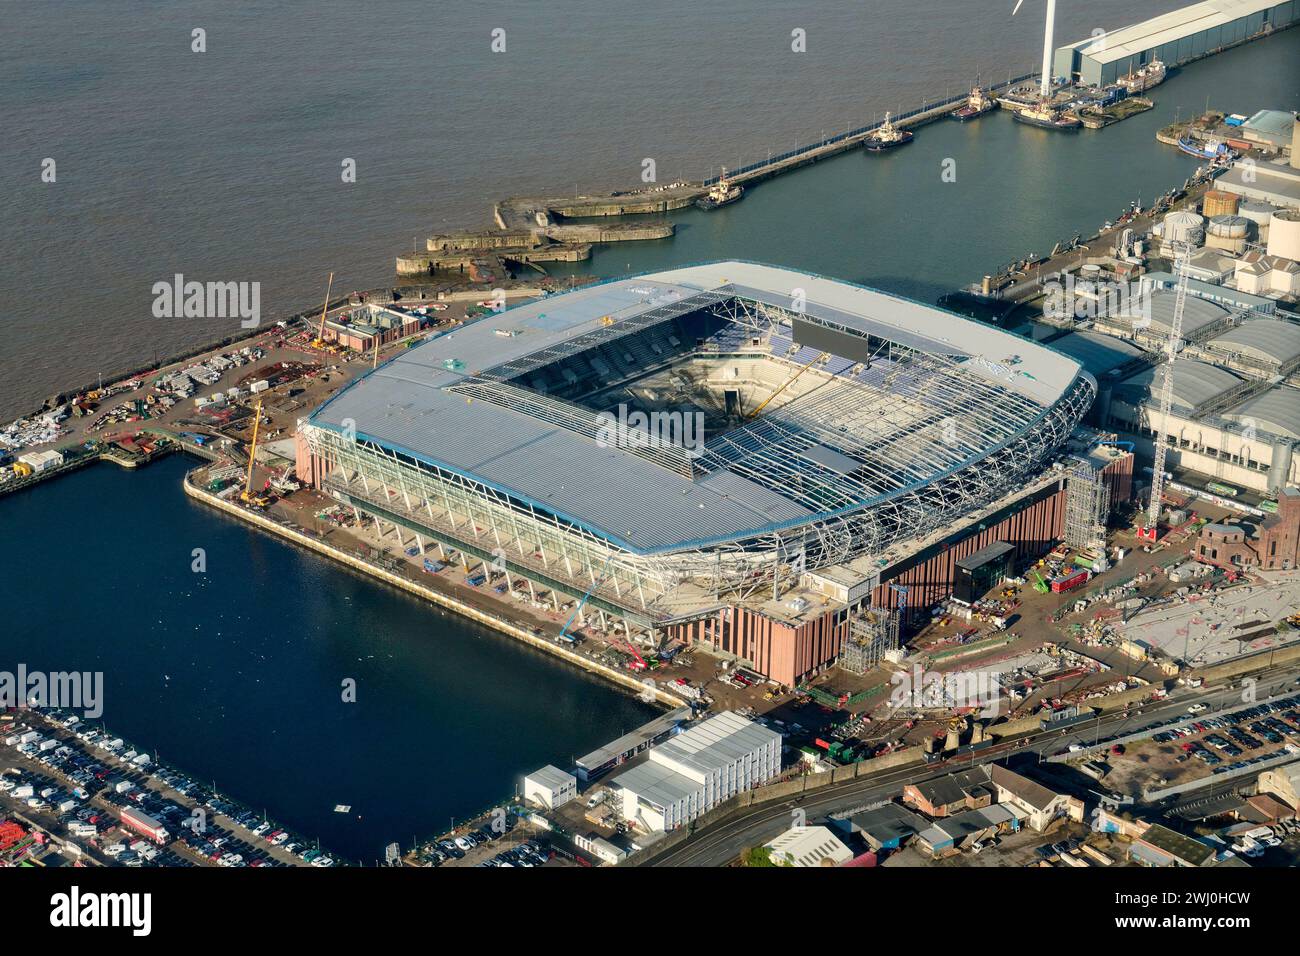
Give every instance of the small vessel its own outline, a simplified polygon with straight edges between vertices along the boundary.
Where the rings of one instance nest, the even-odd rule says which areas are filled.
[[[1237,154],[1222,141],[1214,138],[1210,138],[1199,142],[1191,139],[1186,136],[1181,136],[1177,143],[1179,149],[1183,152],[1198,158],[1210,160],[1216,163],[1227,163],[1236,158]]]
[[[969,94],[966,104],[949,114],[952,119],[963,122],[977,118],[997,108],[997,102],[982,87],[974,86]]]
[[[887,112],[885,118],[880,127],[868,134],[864,142],[864,149],[871,152],[878,152],[904,145],[912,141],[914,136],[912,132],[898,129],[891,121],[891,114]]]
[[[1119,79],[1119,84],[1125,88],[1129,94],[1140,93],[1155,86],[1164,81],[1168,72],[1163,62],[1157,59]]]
[[[1044,102],[1036,106],[1028,107],[1014,112],[1013,117],[1017,121],[1042,128],[1066,131],[1074,131],[1080,129],[1081,123],[1078,118],[1055,110]]]
[[[713,210],[737,201],[743,196],[743,187],[731,183],[727,176],[727,170],[723,166],[721,174],[716,182],[710,189],[707,195],[696,200],[695,205],[699,208],[706,210]]]

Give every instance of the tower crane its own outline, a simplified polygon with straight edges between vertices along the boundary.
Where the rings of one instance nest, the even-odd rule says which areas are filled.
[[[1178,254],[1176,294],[1159,397],[1159,429],[1154,448],[1153,473],[1146,527],[1140,530],[1140,536],[1152,540],[1156,540],[1165,480],[1164,470],[1168,448],[1168,419],[1171,412],[1173,392],[1173,368],[1178,354],[1189,281],[1188,266],[1191,246],[1183,245]]]

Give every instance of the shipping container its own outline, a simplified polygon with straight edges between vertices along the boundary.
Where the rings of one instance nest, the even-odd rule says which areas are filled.
[[[1051,591],[1055,593],[1061,593],[1071,590],[1084,584],[1090,579],[1091,572],[1085,568],[1072,573],[1059,576],[1051,580]]]

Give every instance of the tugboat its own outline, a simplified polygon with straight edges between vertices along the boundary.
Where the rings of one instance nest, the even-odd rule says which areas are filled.
[[[728,180],[726,168],[724,166],[717,182],[711,187],[707,196],[696,199],[695,204],[698,208],[705,210],[713,210],[737,201],[743,196],[743,187],[733,184]]]
[[[885,119],[879,128],[868,134],[864,142],[864,149],[870,152],[880,152],[910,143],[914,137],[912,132],[898,129],[890,120],[891,113],[886,113]]]
[[[1129,94],[1138,94],[1163,82],[1168,72],[1163,62],[1157,59],[1143,67],[1119,79],[1119,84],[1124,87]]]
[[[949,114],[952,119],[963,122],[977,118],[997,108],[997,103],[995,99],[989,96],[985,90],[978,85],[972,88],[966,104]]]
[[[1081,125],[1081,121],[1076,117],[1061,113],[1053,109],[1045,101],[1036,106],[1026,107],[1013,113],[1013,118],[1017,121],[1042,128],[1066,131],[1077,131]]]

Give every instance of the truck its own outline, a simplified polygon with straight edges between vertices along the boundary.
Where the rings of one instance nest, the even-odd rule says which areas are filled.
[[[150,839],[159,844],[164,844],[170,841],[170,835],[162,823],[140,810],[129,808],[123,808],[120,815],[122,823],[125,827]]]

